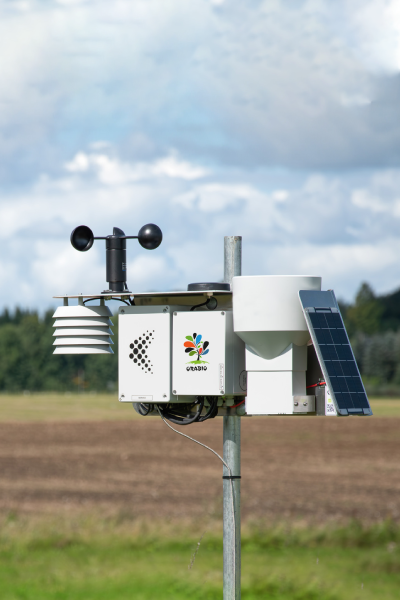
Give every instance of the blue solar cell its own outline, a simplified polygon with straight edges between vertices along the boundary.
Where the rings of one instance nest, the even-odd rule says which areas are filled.
[[[326,329],[317,329],[315,333],[319,344],[322,345],[333,345],[334,343],[333,339],[332,338],[330,330]]]
[[[325,345],[321,345],[320,348],[324,361],[329,360],[334,360],[338,361],[339,359],[335,349],[335,346]]]
[[[338,361],[325,361],[325,364],[327,368],[329,377],[330,376],[336,376],[340,377],[344,376],[344,373],[342,369],[341,363]]]
[[[354,406],[352,401],[351,394],[347,392],[343,393],[342,394],[342,398],[346,404],[347,408],[354,408]]]
[[[357,394],[359,405],[360,407],[364,409],[365,408],[370,408],[370,406],[368,400],[368,399],[365,393],[359,393]]]
[[[356,364],[354,361],[340,361],[340,365],[344,376],[356,377],[359,375],[358,372]]]
[[[310,318],[314,329],[318,329],[326,326],[326,321],[323,315],[324,314],[310,313]]]
[[[337,375],[335,367],[335,363],[332,361],[325,361],[325,364],[329,377]]]
[[[331,386],[334,392],[339,392],[344,393],[349,391],[348,387],[346,383],[346,379],[344,377],[340,377],[334,376],[335,377],[330,377]]]
[[[355,408],[363,408],[363,406],[362,406],[359,398],[359,394],[355,393],[351,393],[351,396],[353,404]]]
[[[337,313],[327,313],[324,315],[327,323],[330,329],[344,329],[344,326],[341,318],[339,314]]]
[[[334,329],[329,331],[334,344],[339,345],[348,344],[348,341],[347,336],[344,330],[345,329]]]
[[[336,401],[338,405],[339,409],[345,409],[347,408],[345,400],[341,397],[344,396],[339,392],[335,394]]]
[[[337,345],[339,346],[335,346],[335,348],[339,360],[354,360],[353,354],[350,345]]]
[[[346,383],[349,391],[352,392],[364,392],[363,387],[359,377],[348,377],[350,378],[346,378]]]

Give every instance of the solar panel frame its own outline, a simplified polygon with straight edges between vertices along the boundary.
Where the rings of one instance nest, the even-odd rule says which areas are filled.
[[[299,296],[305,318],[324,378],[339,416],[357,415],[362,416],[368,416],[373,415],[368,399],[340,311],[335,295],[333,290],[325,291],[315,291],[305,290],[299,292]]]

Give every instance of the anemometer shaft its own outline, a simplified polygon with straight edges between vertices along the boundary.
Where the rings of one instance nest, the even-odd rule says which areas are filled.
[[[112,292],[124,292],[127,279],[126,256],[126,239],[122,237],[114,236],[115,235],[106,237],[106,279]]]
[[[240,514],[241,502],[241,482],[240,478],[241,468],[241,417],[228,415],[223,417],[223,457],[230,470],[223,466],[223,600],[240,600],[241,596],[241,518]],[[241,275],[242,253],[242,238],[238,236],[226,236],[224,240],[224,281],[232,285],[232,277]]]

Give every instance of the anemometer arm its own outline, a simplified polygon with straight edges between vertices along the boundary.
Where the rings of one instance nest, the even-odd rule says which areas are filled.
[[[162,241],[162,233],[160,228],[154,224],[147,224],[140,229],[137,236],[126,236],[122,230],[116,227],[113,228],[113,234],[105,237],[94,237],[92,230],[88,227],[84,225],[78,226],[72,231],[70,239],[73,247],[80,252],[84,252],[88,250],[92,247],[94,240],[106,240],[106,279],[109,284],[110,289],[104,291],[113,293],[122,292],[127,292],[126,239],[137,239],[142,247],[148,250],[152,250],[158,247]]]

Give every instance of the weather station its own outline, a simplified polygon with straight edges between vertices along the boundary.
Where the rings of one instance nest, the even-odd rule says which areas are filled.
[[[144,292],[129,291],[127,283],[126,239],[136,239],[143,248],[154,251],[162,243],[162,232],[156,224],[142,226],[137,236],[126,236],[121,229],[114,227],[112,236],[96,237],[88,226],[78,226],[71,234],[72,247],[81,252],[89,251],[95,240],[105,240],[107,289],[98,293],[54,296],[64,301],[55,313],[54,354],[113,354],[111,311],[105,302],[118,300],[122,305],[118,309],[118,356],[119,402],[129,402],[142,417],[159,416],[173,430],[213,452],[223,462],[224,600],[240,599],[241,562],[240,557],[240,488],[241,418],[253,416],[328,417],[371,416],[372,412],[334,292],[321,290],[321,276],[242,276],[242,238],[237,236],[224,237],[224,283],[190,283],[184,291]],[[174,428],[171,424],[184,425],[201,422],[223,416],[223,458],[207,446]]]

